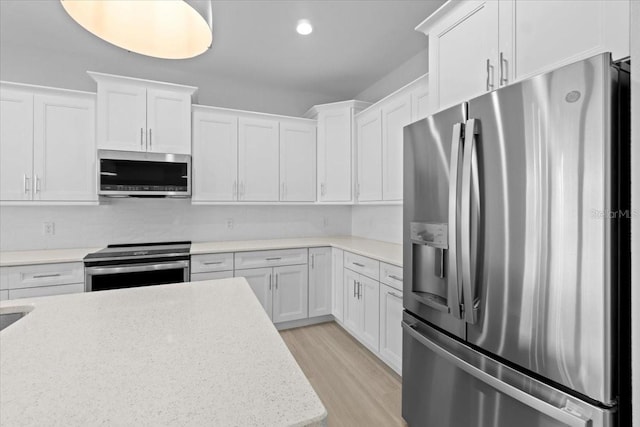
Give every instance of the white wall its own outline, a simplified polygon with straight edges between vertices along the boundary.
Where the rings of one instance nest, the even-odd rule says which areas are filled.
[[[633,214],[632,219],[632,345],[632,358],[633,420],[633,426],[640,427],[640,2],[631,0],[631,24],[630,45],[632,62],[631,63],[631,80],[632,104],[631,108],[632,128],[632,209]]]
[[[333,235],[349,235],[351,225],[350,206],[192,206],[188,200],[168,199],[113,199],[109,203],[96,206],[56,206],[0,207],[0,251],[57,248],[90,247],[102,247],[108,244],[163,241],[189,240],[193,241],[242,240]],[[44,221],[53,221],[55,225],[55,236],[44,236]],[[227,219],[232,219],[234,224],[232,229],[227,228]]]

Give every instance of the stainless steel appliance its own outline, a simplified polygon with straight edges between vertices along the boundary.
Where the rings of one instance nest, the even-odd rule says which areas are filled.
[[[403,378],[402,415],[410,426],[500,427],[569,426],[591,427],[627,425],[630,405],[629,206],[629,75],[624,64],[612,65],[609,54],[602,54],[484,95],[404,127],[404,248]]]
[[[190,281],[190,242],[172,242],[168,243],[133,244],[111,245],[104,249],[87,255],[84,259],[85,271],[85,288],[87,292],[94,291],[175,283],[186,282]]]
[[[98,150],[99,169],[98,174],[98,194],[103,196],[120,197],[189,197],[191,193],[191,157],[186,155],[108,150]]]

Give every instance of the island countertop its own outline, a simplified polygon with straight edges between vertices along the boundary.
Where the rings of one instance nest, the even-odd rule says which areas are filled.
[[[0,332],[0,423],[9,426],[45,425],[78,426],[94,425],[271,426],[320,426],[326,423],[326,410],[281,338],[244,278],[227,279],[0,302],[0,313],[27,306],[32,312]]]

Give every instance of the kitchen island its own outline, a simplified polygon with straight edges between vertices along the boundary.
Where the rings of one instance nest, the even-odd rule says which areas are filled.
[[[0,332],[0,424],[9,426],[36,425],[92,426],[96,425],[267,426],[320,426],[326,423],[326,410],[244,278],[227,279],[0,302],[0,313],[16,311],[23,307],[30,309],[30,313]]]

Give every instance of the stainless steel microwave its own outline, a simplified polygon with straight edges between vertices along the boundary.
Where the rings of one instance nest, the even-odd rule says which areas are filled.
[[[109,150],[98,150],[98,160],[99,164],[98,177],[98,194],[102,196],[121,197],[191,197],[191,156],[187,155]]]

